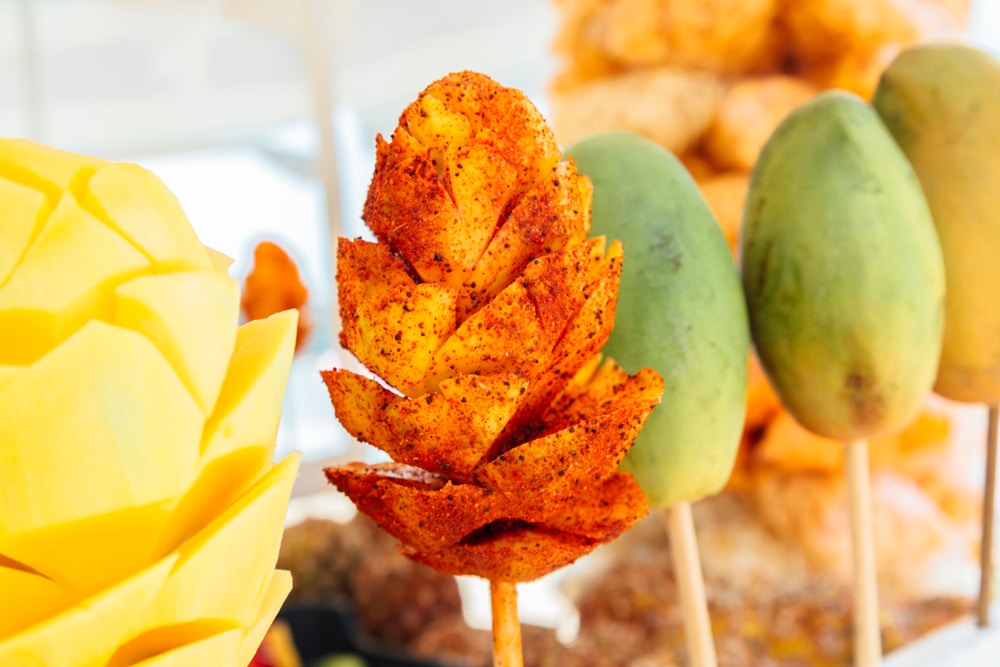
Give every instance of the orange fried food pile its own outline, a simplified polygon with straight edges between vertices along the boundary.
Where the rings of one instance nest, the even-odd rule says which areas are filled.
[[[312,329],[312,323],[307,311],[308,290],[301,279],[295,262],[282,247],[270,241],[262,241],[254,247],[254,264],[246,277],[240,305],[243,312],[249,320],[263,319],[283,310],[295,309],[299,310],[299,315],[296,342],[296,350],[300,349],[306,341]]]
[[[690,170],[734,247],[751,169],[767,138],[790,112],[825,89],[840,87],[870,99],[884,68],[903,49],[912,44],[955,37],[963,31],[969,18],[971,0],[666,0],[550,0],[559,17],[553,49],[560,63],[549,89],[553,125],[559,141],[566,146],[601,131],[624,130],[639,133],[678,155]]]
[[[404,111],[389,143],[378,136],[376,165],[363,216],[379,242],[340,239],[337,266],[343,345],[385,384],[342,369],[322,372],[338,418],[353,436],[386,452],[393,462],[327,468],[327,478],[400,542],[406,556],[443,571],[505,581],[529,581],[566,565],[619,534],[648,512],[644,495],[632,477],[616,468],[663,391],[661,377],[646,368],[632,376],[598,354],[613,326],[622,253],[621,244],[588,239],[591,187],[570,162],[563,162],[551,131],[527,97],[480,74],[462,71],[431,84]]]

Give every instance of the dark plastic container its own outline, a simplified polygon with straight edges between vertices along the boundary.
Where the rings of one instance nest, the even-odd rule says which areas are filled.
[[[361,631],[353,611],[348,607],[333,606],[289,605],[282,609],[278,617],[288,622],[298,651],[305,664],[320,657],[332,654],[352,654],[361,657],[368,667],[454,667],[443,663],[428,661],[377,646]]]

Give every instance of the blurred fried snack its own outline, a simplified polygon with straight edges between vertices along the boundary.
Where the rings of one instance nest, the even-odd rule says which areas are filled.
[[[952,430],[952,417],[942,411],[926,408],[902,431],[892,436],[870,440],[870,454],[872,469],[889,471],[913,481],[955,524],[964,524],[976,519],[979,498],[976,489],[969,487],[967,458],[961,448],[955,445]],[[843,476],[845,457],[843,443],[813,434],[797,423],[787,411],[780,410],[768,424],[762,436],[754,446],[752,465],[758,468],[753,475],[766,468]]]
[[[570,71],[583,78],[602,76],[617,69],[669,65],[698,68],[721,74],[774,67],[777,41],[775,18],[779,4],[777,0],[705,0],[698,2],[681,0],[554,0],[563,20],[554,48],[571,59]]]
[[[769,382],[758,358],[755,353],[751,353],[749,361],[748,372],[747,413],[745,419],[745,430],[750,431],[756,431],[766,426],[782,409],[780,401]]]
[[[626,130],[645,136],[676,153],[682,153],[693,147],[708,127],[722,98],[726,85],[724,77],[711,73],[684,69],[673,66],[661,66],[623,72],[614,76],[588,80],[553,89],[550,96],[553,126],[557,129],[559,141],[565,145],[603,131]]]
[[[849,91],[867,99],[873,94],[883,71],[902,49],[903,45],[892,43],[870,52],[844,53],[839,58],[811,63],[803,63],[799,70],[801,76],[823,89],[835,88]]]
[[[901,598],[916,599],[927,595],[965,587],[960,570],[964,567],[970,572],[974,571],[975,550],[961,526],[952,520],[923,488],[913,480],[895,471],[879,468],[872,472],[872,506],[879,585],[883,592]],[[786,544],[797,545],[810,567],[830,574],[845,582],[849,580],[852,569],[847,492],[844,474],[770,468],[757,473],[753,490],[753,501],[756,514],[767,528]],[[945,582],[933,578],[935,558],[948,553],[950,574]]]
[[[749,184],[749,175],[744,172],[725,172],[696,179],[702,195],[722,230],[729,246],[735,253],[739,235],[743,211],[743,206]]]
[[[552,0],[560,19],[553,48],[563,65],[552,80],[549,95],[553,108],[553,126],[559,141],[565,145],[602,130],[629,130],[650,137],[676,153],[706,149],[705,154],[718,170],[749,168],[766,134],[793,108],[819,89],[840,87],[869,97],[883,68],[903,46],[956,33],[963,29],[969,14],[969,0],[703,0]],[[728,103],[720,98],[720,89],[737,86]],[[745,86],[740,80],[746,76],[753,80]],[[710,128],[711,139],[702,142]]]
[[[824,87],[843,87],[866,97],[870,95],[884,66],[905,46],[935,37],[959,32],[964,26],[969,10],[969,0],[807,0],[786,3],[779,19],[786,32],[795,68]]]
[[[718,168],[747,171],[751,170],[762,147],[779,124],[791,111],[817,94],[820,90],[803,79],[783,74],[774,74],[765,76],[744,78],[737,81],[730,86],[720,101],[718,109],[707,130],[704,141],[704,150],[710,162]]]
[[[872,497],[880,586],[895,596],[913,598],[964,587],[963,568],[975,571],[976,540],[971,529],[978,519],[979,494],[968,478],[968,454],[955,444],[951,417],[945,412],[928,408],[899,434],[870,441],[873,486]],[[818,436],[801,427],[788,412],[781,410],[770,421],[758,441],[745,450],[737,490],[747,498],[757,517],[779,540],[800,549],[810,567],[848,581],[852,570],[845,476],[845,452],[843,443]],[[943,579],[935,579],[935,566],[947,558],[949,574]]]
[[[693,507],[713,633],[720,664],[726,667],[772,667],[780,665],[803,667],[832,667],[850,664],[853,608],[849,574],[819,570],[760,520],[750,498],[734,494],[722,494],[702,500]],[[661,667],[689,664],[684,652],[683,619],[667,532],[659,516],[649,516],[616,542],[598,550],[590,568],[571,572],[560,588],[579,610],[580,631],[570,648],[591,658],[590,667]],[[881,621],[886,651],[891,651],[968,613],[970,600],[952,593],[935,593],[929,576],[925,596],[915,600],[910,589],[879,588],[883,598]],[[921,538],[918,534],[895,546],[896,562],[911,573],[928,571],[903,549]],[[887,542],[900,515],[884,510],[875,514],[877,533],[886,521]],[[880,503],[892,505],[893,486],[891,480],[879,480]],[[839,511],[835,494],[828,494],[829,505],[805,500],[810,512],[818,506]],[[820,544],[843,549],[843,540],[834,533]],[[790,494],[813,491],[804,485],[785,489]],[[832,482],[824,491],[835,490],[839,480],[821,477]],[[827,524],[836,528],[840,518]]]

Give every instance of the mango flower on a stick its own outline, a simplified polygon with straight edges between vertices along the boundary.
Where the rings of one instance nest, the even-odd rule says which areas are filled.
[[[378,136],[375,168],[363,214],[378,242],[340,239],[337,270],[343,345],[383,382],[341,369],[322,372],[338,418],[353,436],[388,453],[391,463],[341,465],[325,470],[329,480],[398,540],[406,556],[442,571],[509,583],[533,580],[570,563],[618,535],[647,513],[645,496],[632,477],[617,468],[662,392],[662,378],[647,368],[629,377],[611,360],[601,360],[600,351],[613,325],[623,248],[616,242],[588,238],[591,186],[570,161],[564,161],[545,121],[524,95],[474,72],[461,72],[432,83],[403,113],[389,143]]]

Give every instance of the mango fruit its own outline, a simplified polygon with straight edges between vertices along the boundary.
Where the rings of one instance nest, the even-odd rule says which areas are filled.
[[[618,132],[595,135],[570,146],[566,153],[594,186],[591,233],[621,240],[624,254],[615,326],[603,351],[630,373],[646,365],[661,373],[666,387],[660,404],[655,408],[621,466],[637,478],[652,506],[663,507],[700,498],[721,490],[731,474],[742,431],[745,414],[750,333],[738,270],[723,234],[688,172],[671,153],[649,140],[630,133]]]
[[[290,588],[290,577],[274,569],[288,501],[298,465],[297,454],[273,464],[274,443],[295,340],[296,312],[287,311],[239,327],[239,286],[227,273],[230,259],[201,245],[176,198],[156,176],[136,165],[107,162],[22,140],[0,138],[0,443],[0,664],[64,667],[190,664],[245,666]]]
[[[943,347],[934,388],[938,394],[957,401],[996,403],[1000,400],[1000,302],[995,291],[1000,274],[1000,190],[997,177],[1000,159],[1000,61],[975,47],[954,43],[940,43],[913,47],[900,53],[883,74],[872,102],[915,170],[926,195],[943,251],[947,285]]]
[[[944,263],[928,204],[910,164],[872,108],[854,94],[830,90],[792,112],[769,139],[753,171],[744,217],[741,242],[742,272],[754,342],[768,376],[787,409],[809,430],[832,439],[849,440],[891,434],[913,419],[934,382],[942,340],[945,288]]]

